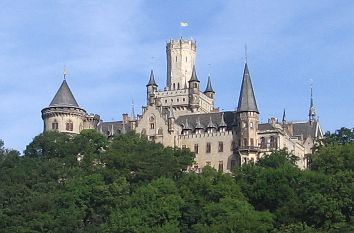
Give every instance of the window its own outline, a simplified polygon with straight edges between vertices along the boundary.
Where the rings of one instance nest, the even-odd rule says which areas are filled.
[[[163,135],[163,130],[164,129],[160,128],[158,130],[158,135]]]
[[[270,147],[273,148],[277,148],[277,141],[275,137],[273,136],[271,136],[270,139]]]
[[[55,119],[54,122],[52,124],[52,129],[54,130],[58,130],[58,123]]]
[[[66,124],[66,130],[69,131],[73,131],[73,122],[72,121],[68,121]]]
[[[211,153],[211,144],[209,141],[206,145],[206,153]]]
[[[180,83],[177,83],[177,88],[179,91],[180,87]]]
[[[248,146],[248,142],[247,138],[244,138],[243,141],[243,146]]]
[[[194,83],[194,88],[197,88],[197,83]]]
[[[260,140],[261,140],[260,147],[261,149],[265,149],[267,147],[266,140],[264,137],[261,137]]]
[[[235,160],[231,160],[231,170],[235,170],[234,169],[236,165],[236,161]]]
[[[254,139],[252,137],[250,140],[250,145],[253,146],[254,146]]]
[[[195,154],[198,154],[199,152],[199,145],[198,144],[194,144],[194,150]]]
[[[154,123],[150,123],[150,129],[154,129],[155,128],[155,124]]]
[[[186,56],[185,60],[187,63],[188,60]]]
[[[253,122],[250,122],[250,127],[252,130],[253,126]]]
[[[219,141],[218,146],[218,152],[223,152],[223,142]]]
[[[183,101],[185,101],[185,98],[183,98]]]
[[[175,90],[175,83],[173,83],[173,90]]]
[[[223,172],[223,161],[219,161],[218,171],[221,172]]]
[[[177,62],[177,57],[176,55],[175,61]]]

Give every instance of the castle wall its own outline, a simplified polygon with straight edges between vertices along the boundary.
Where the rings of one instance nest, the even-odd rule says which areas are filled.
[[[207,133],[184,135],[179,136],[181,148],[189,148],[191,151],[196,153],[195,163],[192,168],[193,170],[200,171],[203,167],[208,165],[218,170],[222,167],[222,172],[230,172],[232,167],[236,165],[236,159],[233,154],[232,146],[233,136],[231,131],[227,131],[223,132],[219,132]]]

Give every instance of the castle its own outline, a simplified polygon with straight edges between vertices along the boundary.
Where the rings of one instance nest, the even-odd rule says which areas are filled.
[[[295,122],[287,121],[285,111],[281,122],[274,118],[270,118],[267,123],[260,123],[259,118],[259,113],[247,62],[245,63],[238,104],[236,111],[220,111],[214,105],[215,92],[209,75],[205,90],[201,91],[200,82],[198,78],[195,64],[196,56],[196,42],[192,40],[176,39],[166,43],[167,65],[167,76],[166,85],[163,90],[159,90],[152,69],[146,88],[146,104],[141,115],[130,117],[124,113],[121,121],[103,122],[97,114],[88,114],[84,109],[80,108],[69,88],[65,79],[49,106],[42,110],[42,117],[44,121],[44,131],[56,130],[62,132],[77,134],[83,129],[90,129],[95,128],[103,134],[109,137],[132,131],[146,136],[149,140],[171,147],[188,148],[195,153],[196,157],[191,170],[198,171],[207,165],[215,168],[220,171],[229,172],[235,167],[247,163],[254,163],[263,155],[279,149],[284,149],[298,157],[297,165],[302,169],[307,168],[308,159],[307,155],[311,154],[316,139],[322,138],[323,134],[319,122],[316,118],[316,113],[311,92],[311,99],[308,120],[301,122]]]

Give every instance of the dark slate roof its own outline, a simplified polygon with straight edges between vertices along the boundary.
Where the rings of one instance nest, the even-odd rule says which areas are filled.
[[[242,83],[240,93],[237,111],[240,112],[250,112],[250,111],[259,113],[257,106],[255,97],[250,76],[247,63],[246,62],[244,70]]]
[[[71,91],[66,81],[67,80],[64,80],[61,85],[50,104],[49,107],[73,107],[80,108]]]
[[[213,90],[210,78],[210,76],[208,76],[208,80],[206,90],[205,89],[204,93],[210,92],[215,93],[215,91]]]
[[[236,113],[231,111],[227,111],[225,112],[207,113],[199,114],[195,114],[179,116],[176,121],[176,123],[182,126],[182,129],[186,121],[187,118],[188,120],[189,127],[190,127],[194,130],[197,125],[198,120],[202,126],[207,126],[211,118],[212,121],[216,127],[220,127],[220,123],[222,122],[222,116],[224,116],[224,121],[226,125],[227,129],[231,130],[232,128],[233,123],[235,114]]]
[[[271,124],[267,123],[262,123],[258,125],[258,130],[261,131],[269,130],[273,130],[274,128]]]
[[[153,70],[151,70],[150,75],[149,81],[147,85],[145,86],[158,86],[155,81],[154,76]]]
[[[318,122],[315,121],[310,124],[310,122],[293,122],[293,136],[300,136],[302,135],[304,139],[305,139],[310,136],[313,138],[317,137],[316,132],[318,126]]]
[[[207,127],[208,128],[217,128],[215,124],[213,123],[212,118],[210,115],[209,121]]]
[[[113,121],[111,122],[100,122],[97,127],[97,130],[106,136],[110,136],[122,134],[128,132],[132,130],[129,123],[125,124],[123,124],[123,121]]]
[[[189,81],[189,82],[193,81],[200,82],[197,77],[195,65],[193,65],[193,68],[191,77]]]

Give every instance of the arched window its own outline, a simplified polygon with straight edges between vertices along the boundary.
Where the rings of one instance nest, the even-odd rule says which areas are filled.
[[[267,146],[265,137],[261,137],[260,140],[261,141],[260,146],[261,149],[265,149]]]
[[[69,131],[73,131],[73,123],[70,119],[66,124],[66,130]]]
[[[55,119],[52,124],[52,130],[58,130],[59,126],[58,128],[58,123],[56,119]]]
[[[177,83],[177,88],[179,91],[180,87],[180,83]]]
[[[244,138],[243,141],[243,146],[248,146],[248,142],[247,138]]]
[[[273,136],[271,136],[270,139],[270,147],[274,149],[278,148],[277,147],[277,139]]]
[[[173,90],[175,90],[175,83],[173,83]]]

